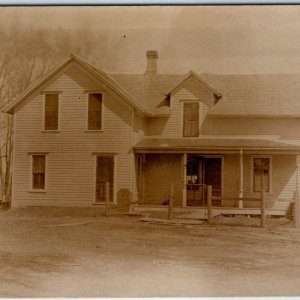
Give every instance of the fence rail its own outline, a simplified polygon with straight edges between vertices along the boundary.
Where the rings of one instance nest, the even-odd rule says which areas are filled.
[[[211,185],[199,184],[192,184],[190,185],[186,185],[187,192],[190,191],[201,190],[201,194],[203,202],[202,202],[204,207],[207,207],[207,220],[208,224],[213,224],[213,200],[214,202],[213,195],[213,189]],[[218,201],[227,200],[233,200],[236,204],[240,201],[258,201],[262,204],[260,206],[261,212],[261,227],[265,227],[266,218],[265,199],[265,192],[262,188],[260,198],[250,198],[232,197],[234,198],[228,197],[218,197]],[[170,220],[173,216],[173,207],[174,193],[174,189],[175,183],[170,183],[170,189],[168,207],[168,217]],[[189,199],[187,198],[187,205]],[[188,197],[188,192],[186,196]]]

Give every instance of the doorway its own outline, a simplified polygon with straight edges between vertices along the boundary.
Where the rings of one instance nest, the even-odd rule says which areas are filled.
[[[105,156],[97,156],[96,161],[96,190],[95,203],[104,203],[105,201],[105,196],[106,182],[109,182],[109,196],[110,202],[114,202],[114,157],[112,156],[107,155]]]
[[[187,168],[186,179],[187,185],[186,190],[187,192],[186,197],[188,206],[207,206],[207,185],[212,185],[212,198],[215,205],[220,205],[220,198],[222,194],[222,157],[208,157],[197,155],[187,155]]]

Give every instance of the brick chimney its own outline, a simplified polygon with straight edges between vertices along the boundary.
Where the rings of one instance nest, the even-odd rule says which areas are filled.
[[[157,66],[158,52],[155,50],[149,50],[146,52],[147,62],[147,66],[145,74],[147,75],[150,74],[156,74],[157,72]]]

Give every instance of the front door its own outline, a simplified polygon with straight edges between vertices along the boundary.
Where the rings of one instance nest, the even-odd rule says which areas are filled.
[[[215,197],[221,197],[221,183],[222,159],[220,158],[205,158],[204,182],[205,185],[211,185],[212,187],[212,196]]]
[[[95,202],[98,203],[105,202],[105,192],[106,182],[109,182],[109,194],[110,202],[113,202],[114,198],[114,192],[113,194],[114,188],[114,157],[112,156],[99,156],[97,157],[96,166],[96,193]]]
[[[212,185],[212,194],[213,198],[217,198],[221,196],[222,158],[216,157],[206,157],[194,155],[187,156],[187,178],[186,197],[188,206],[205,206],[207,203],[207,192],[207,185]]]

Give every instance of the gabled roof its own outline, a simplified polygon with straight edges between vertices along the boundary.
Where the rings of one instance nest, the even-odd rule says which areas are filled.
[[[5,107],[4,112],[13,113],[16,107],[22,102],[31,94],[37,89],[39,88],[55,75],[57,73],[62,70],[71,63],[74,62],[78,64],[87,70],[98,79],[102,82],[105,82],[112,90],[118,94],[127,102],[136,109],[147,115],[151,115],[151,111],[139,102],[131,95],[118,83],[106,73],[98,70],[79,57],[72,54],[68,57],[60,62],[55,68],[40,78],[14,100]]]
[[[210,87],[212,92],[215,91],[222,95],[221,100],[209,110],[209,114],[213,116],[232,117],[232,116],[243,117],[251,116],[264,117],[295,117],[300,118],[300,74],[203,74],[195,75]],[[174,91],[174,88],[182,83],[190,75],[158,74],[149,76],[143,75],[117,74],[111,74],[112,77],[121,84],[134,96],[146,106],[154,113],[168,110],[168,106],[164,105],[164,100],[169,93]]]
[[[175,84],[168,92],[167,90],[167,94],[172,94],[177,92],[180,88],[188,79],[193,78],[197,80],[206,90],[220,97],[222,95],[217,91],[205,81],[192,71],[190,71],[187,75],[182,78],[179,82],[175,83]]]
[[[149,75],[145,74],[111,74],[109,75],[121,84],[137,99],[146,106],[152,111],[154,115],[162,115],[170,113],[169,109],[164,101],[168,95],[177,91],[188,79],[192,77],[196,79],[202,86],[210,92],[218,96],[222,95],[211,86],[206,83],[202,78],[192,71],[188,72],[190,73],[184,75],[178,74],[153,74]]]
[[[149,116],[167,115],[171,113],[167,98],[169,94],[175,92],[187,80],[192,77],[196,79],[203,86],[218,97],[222,96],[221,100],[215,105],[211,107],[208,113],[213,116],[244,117],[291,117],[300,118],[300,74],[259,74],[246,75],[244,74],[202,74],[198,75],[192,71],[185,75],[175,74],[108,74],[98,70],[79,57],[72,55],[60,63],[54,70],[43,76],[29,88],[7,106],[3,111],[12,113],[17,106],[27,97],[58,72],[72,62],[76,62],[100,80],[103,81],[126,101],[136,109]]]
[[[149,108],[153,113],[159,112],[165,109],[164,100],[167,95],[167,91],[175,84],[173,83],[183,79],[185,75],[167,74],[157,74],[153,75],[135,74],[109,74],[113,78],[123,86],[137,99],[145,106]]]

